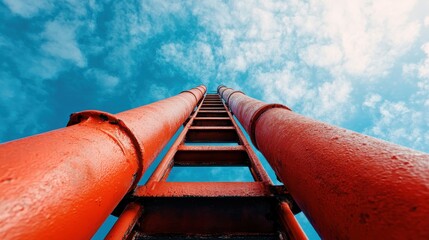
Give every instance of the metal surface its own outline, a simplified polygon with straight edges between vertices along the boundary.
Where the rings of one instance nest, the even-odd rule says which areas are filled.
[[[119,217],[115,224],[109,232],[105,238],[105,239],[109,240],[122,239],[127,239],[130,235],[137,221],[140,217],[143,211],[143,209],[141,205],[137,203],[133,202],[130,202]]]
[[[67,237],[78,239],[86,239],[90,238],[125,195],[129,192],[168,141],[192,112],[206,90],[203,85],[167,99],[114,115],[95,111],[89,111],[75,114],[71,116],[69,127],[30,137],[6,143],[0,145],[0,239],[49,239]]]
[[[307,237],[295,219],[294,215],[292,213],[291,208],[287,202],[281,202],[279,205],[279,217],[286,235],[291,236],[288,238],[295,239],[307,239]],[[291,229],[293,229],[296,231],[291,231]]]
[[[329,239],[429,239],[429,155],[347,130],[310,119],[290,111],[287,107],[279,105],[269,105],[240,93],[231,94],[235,91],[222,86],[217,90],[228,103],[229,107],[252,138],[255,144],[264,155],[279,177],[322,238]]]
[[[250,234],[264,234],[276,232],[275,217],[272,210],[275,203],[275,199],[271,199],[258,197],[231,198],[227,197],[183,197],[173,198],[165,197],[163,198],[155,198],[145,199],[144,204],[145,210],[139,223],[139,228],[134,229],[138,232],[154,236],[171,235],[169,236],[182,235],[193,236],[206,234],[222,234],[231,236],[238,235],[245,233]]]

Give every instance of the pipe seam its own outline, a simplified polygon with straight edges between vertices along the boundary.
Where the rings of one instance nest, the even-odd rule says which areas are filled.
[[[223,88],[223,92],[222,90],[222,89],[219,90],[219,94],[222,98],[223,95],[224,90],[225,91],[228,89],[232,89],[224,86]]]
[[[227,105],[229,106],[230,105],[229,102],[231,96],[235,93],[242,93],[244,95],[246,94],[241,91],[236,90],[231,93],[230,94],[227,99],[226,102]]]
[[[196,89],[202,93],[203,96],[204,94],[204,92],[198,87],[196,88],[192,88],[195,89]]]
[[[222,87],[227,87],[224,85],[219,85],[217,89],[217,92],[219,92],[219,89]]]
[[[254,144],[255,148],[259,150],[259,148],[256,141],[255,131],[256,129],[256,124],[260,117],[267,111],[274,108],[278,108],[285,109],[291,111],[292,111],[290,108],[284,105],[280,104],[268,104],[261,107],[257,110],[254,113],[250,119],[249,124],[250,128],[249,129],[249,135],[253,144]]]
[[[138,168],[132,184],[128,192],[131,192],[137,185],[139,181],[142,176],[143,166],[143,161],[144,145],[140,146],[139,142],[132,130],[125,124],[126,123],[112,114],[106,112],[95,110],[88,110],[71,114],[70,118],[67,124],[67,127],[78,124],[83,121],[88,119],[92,117],[93,118],[102,120],[104,122],[108,122],[113,125],[117,125],[121,131],[125,133],[125,134],[130,140],[133,146],[136,153],[137,159]]]
[[[196,101],[197,104],[198,102],[198,98],[193,92],[189,90],[186,90],[179,93],[191,93],[194,97]]]

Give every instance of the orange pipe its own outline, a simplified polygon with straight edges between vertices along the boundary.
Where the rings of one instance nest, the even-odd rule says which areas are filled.
[[[129,235],[134,227],[137,221],[140,217],[142,213],[143,209],[142,205],[132,202],[127,205],[127,206],[121,214],[115,224],[109,232],[107,236],[106,235],[105,240],[112,240],[127,239]]]
[[[62,238],[89,239],[121,200],[127,192],[132,191],[143,173],[193,110],[206,91],[203,85],[170,98],[114,115],[95,111],[90,111],[73,114],[69,122],[69,127],[6,143],[0,145],[0,239],[43,239]]]
[[[284,202],[280,202],[280,217],[283,224],[288,234],[290,239],[295,240],[304,240],[308,239],[301,227],[295,218],[290,207],[288,203]]]
[[[263,154],[287,188],[298,205],[323,239],[429,239],[429,155],[410,149],[304,117],[279,104],[267,104],[249,97],[240,92],[221,86],[218,91],[249,134],[254,144]]]

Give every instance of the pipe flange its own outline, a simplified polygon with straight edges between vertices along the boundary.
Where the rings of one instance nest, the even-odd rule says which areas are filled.
[[[193,89],[196,89],[202,93],[202,96],[204,96],[204,92],[198,87],[197,87]]]
[[[290,108],[284,105],[280,104],[268,104],[259,108],[252,116],[249,123],[250,127],[249,131],[249,135],[254,146],[259,150],[259,148],[256,141],[255,134],[255,130],[256,124],[262,114],[266,112],[268,110],[274,108],[279,108],[286,109],[290,111],[292,111]]]
[[[245,93],[241,91],[236,90],[232,92],[228,97],[226,101],[226,104],[229,106],[230,105],[229,102],[231,96],[235,93],[243,93],[241,94],[245,95]]]
[[[132,131],[122,120],[118,118],[114,115],[106,112],[94,110],[87,110],[89,111],[84,111],[76,113],[71,114],[68,122],[67,127],[80,123],[90,118],[98,119],[103,122],[107,122],[113,125],[117,125],[121,131],[125,133],[126,136],[128,136],[131,142],[134,147],[136,153],[137,159],[138,168],[137,173],[129,192],[133,191],[137,185],[139,180],[142,176],[143,164],[143,154],[144,150],[142,145],[141,147],[136,137]]]
[[[217,88],[217,92],[219,92],[219,89],[222,87],[227,87],[224,85],[219,85]]]
[[[223,88],[223,92],[221,88],[219,91],[219,95],[223,98],[223,95],[222,95],[224,91],[228,90],[226,89],[232,89],[230,88],[229,88],[225,86]]]
[[[191,93],[193,95],[196,101],[197,104],[198,102],[198,98],[193,92],[189,90],[186,90],[179,93],[186,93],[184,92]]]

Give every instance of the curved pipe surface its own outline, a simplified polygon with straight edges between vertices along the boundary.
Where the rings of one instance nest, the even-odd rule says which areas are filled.
[[[289,190],[294,199],[323,239],[429,239],[429,155],[427,154],[317,121],[294,113],[284,106],[267,104],[221,86],[218,90],[231,109],[275,171],[277,175]]]
[[[203,85],[170,98],[114,115],[95,111],[88,111],[72,115],[68,127],[6,143],[0,145],[0,239],[53,239],[62,238],[89,239],[127,193],[132,190],[142,174],[191,113],[206,91]]]

